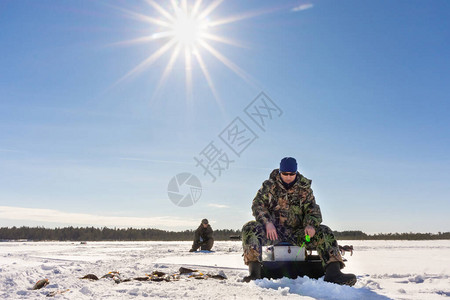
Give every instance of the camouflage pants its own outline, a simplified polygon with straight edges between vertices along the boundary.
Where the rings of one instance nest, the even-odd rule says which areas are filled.
[[[309,243],[305,243],[307,250],[316,250],[321,259],[324,267],[331,262],[340,262],[342,268],[345,266],[340,253],[337,242],[331,229],[325,225],[321,225],[316,229],[316,233]],[[243,226],[242,231],[242,238],[244,253],[244,261],[247,266],[249,262],[256,261],[260,261],[261,246],[273,244],[274,241],[267,240],[265,226],[255,221],[250,221]],[[294,229],[296,230],[276,227],[279,240],[274,242],[288,242],[294,245],[301,246],[305,240],[304,228]]]
[[[210,239],[202,241],[194,241],[192,247],[193,250],[195,251],[200,247],[201,250],[206,250],[211,251],[211,247],[212,248],[214,243],[214,239],[212,238],[210,238]]]

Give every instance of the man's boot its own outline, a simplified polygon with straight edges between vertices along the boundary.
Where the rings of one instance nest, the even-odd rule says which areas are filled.
[[[336,284],[353,286],[356,282],[357,280],[355,275],[353,274],[345,274],[340,271],[340,263],[338,262],[331,262],[326,266],[325,273],[324,281],[332,283],[336,283]]]
[[[245,276],[243,279],[244,282],[249,282],[252,280],[261,279],[261,265],[260,263],[256,261],[257,262],[252,261],[254,262],[249,262],[248,267],[249,265],[249,276]]]

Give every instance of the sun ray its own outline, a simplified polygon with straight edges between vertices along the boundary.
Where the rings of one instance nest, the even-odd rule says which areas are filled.
[[[199,19],[203,19],[205,18],[217,8],[223,1],[224,0],[215,0],[215,1],[211,3],[208,7],[203,10],[198,17]]]
[[[207,33],[202,33],[201,37],[204,38],[218,42],[219,42],[237,47],[244,48],[250,48],[247,46],[245,46],[237,42],[230,39]]]
[[[162,87],[166,81],[172,70],[175,62],[179,55],[181,48],[179,44],[175,46],[169,61],[161,77],[153,94],[152,101],[151,99],[151,103],[155,97],[159,92]]]
[[[247,13],[229,17],[209,22],[209,27],[214,27],[231,23],[259,16],[266,14],[272,13],[280,9],[278,8],[270,8],[272,9],[267,9],[251,12],[247,12]]]
[[[129,45],[146,43],[159,39],[165,38],[169,36],[173,36],[171,32],[162,32],[160,33],[155,33],[149,36],[140,37],[138,38],[126,41],[116,42],[118,43],[109,44],[112,46],[124,46]]]
[[[158,39],[170,37],[173,37],[173,31],[167,31],[163,32],[159,32],[152,34],[153,39]]]
[[[197,14],[201,5],[202,1],[203,0],[197,0],[194,5],[191,11],[191,15],[193,18],[197,17]]]
[[[182,9],[181,11],[181,9],[178,4],[176,0],[171,0],[171,4],[175,14],[175,19],[178,19],[180,17]]]
[[[253,78],[231,61],[214,48],[204,41],[200,41],[199,44],[214,56],[221,62],[240,77],[253,86],[258,86]]]
[[[133,75],[140,72],[147,67],[152,64],[161,56],[166,52],[172,48],[176,42],[176,39],[172,39],[169,41],[150,56],[118,80],[116,84],[123,81]]]
[[[137,13],[133,11],[128,10],[112,5],[108,5],[112,8],[121,11],[130,17],[136,20],[152,24],[166,27],[170,27],[170,23],[157,19],[148,16],[143,14]]]
[[[186,95],[188,103],[189,105],[192,100],[192,63],[191,58],[192,54],[191,51],[192,50],[187,47],[185,47],[185,68],[186,88]]]
[[[168,12],[158,4],[151,0],[146,0],[147,4],[148,3],[156,9],[161,15],[165,16],[168,20],[172,22],[175,21],[174,17]]]
[[[196,58],[209,87],[219,107],[224,115],[225,115],[225,110],[220,96],[216,89],[212,79],[208,70],[201,56],[202,55],[195,55]]]
[[[181,0],[181,7],[183,11],[183,12],[187,14],[188,13],[187,0]]]

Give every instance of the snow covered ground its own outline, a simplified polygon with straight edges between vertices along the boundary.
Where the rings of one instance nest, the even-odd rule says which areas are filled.
[[[319,280],[305,278],[272,280],[264,279],[249,283],[243,283],[240,279],[248,273],[241,256],[242,248],[240,242],[215,242],[214,253],[188,253],[191,242],[89,242],[85,245],[73,242],[0,242],[0,299],[43,299],[49,292],[70,289],[65,293],[56,295],[54,299],[145,299],[160,298],[177,299],[181,298],[198,299],[444,299],[450,297],[450,241],[339,241],[340,245],[353,244],[355,251],[352,257],[346,254],[348,261],[344,272],[357,273],[358,281],[355,287],[340,286]],[[111,271],[119,271],[121,279],[142,277],[155,271],[161,271],[169,274],[176,273],[180,267],[196,269],[203,273],[216,274],[225,274],[228,278],[224,280],[210,278],[201,280],[182,275],[178,281],[162,282],[133,280],[116,284],[110,277],[94,281],[79,278],[91,273],[99,277]],[[30,290],[37,281],[47,277],[50,285],[38,290]]]

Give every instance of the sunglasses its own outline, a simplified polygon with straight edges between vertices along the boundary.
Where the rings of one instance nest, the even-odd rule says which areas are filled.
[[[295,176],[296,174],[297,173],[285,172],[281,172],[282,175],[287,176]]]

